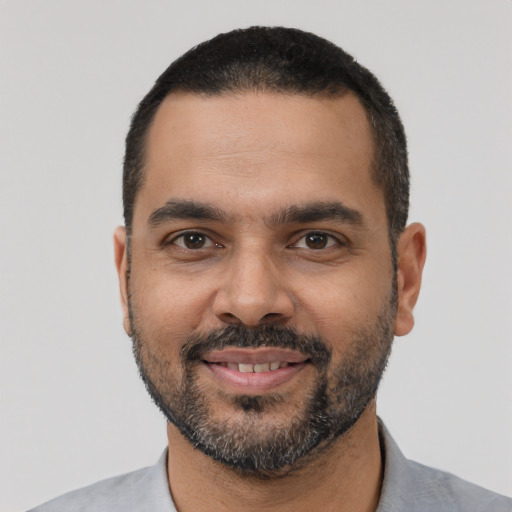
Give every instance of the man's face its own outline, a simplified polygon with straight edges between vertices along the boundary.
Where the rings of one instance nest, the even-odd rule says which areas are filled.
[[[136,199],[132,229],[130,266],[125,255],[120,272],[126,307],[125,327],[132,336],[138,363],[151,394],[171,422],[193,443],[209,455],[233,467],[264,473],[293,464],[307,453],[343,434],[355,423],[373,397],[388,356],[395,326],[396,297],[383,192],[371,181],[372,138],[362,105],[351,95],[333,99],[262,93],[208,97],[174,92],[160,106],[148,135],[144,181]]]

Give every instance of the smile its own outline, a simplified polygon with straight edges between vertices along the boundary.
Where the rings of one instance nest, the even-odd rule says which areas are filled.
[[[231,370],[240,372],[245,373],[257,373],[273,371],[286,367],[290,364],[286,361],[274,361],[276,362],[271,362],[251,364],[245,363],[228,362],[210,363],[213,364],[217,364],[225,368],[229,368]]]
[[[216,383],[235,393],[254,395],[273,391],[290,381],[299,373],[308,366],[310,366],[308,357],[296,351],[267,347],[263,347],[255,349],[228,348],[206,354],[202,360],[203,366]]]

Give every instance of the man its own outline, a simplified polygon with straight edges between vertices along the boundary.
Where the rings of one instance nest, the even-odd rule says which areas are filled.
[[[376,415],[375,395],[395,337],[407,334],[413,328],[413,309],[419,293],[426,249],[423,225],[407,225],[409,182],[405,134],[394,105],[375,77],[342,50],[312,34],[285,28],[253,28],[224,34],[191,50],[168,68],[138,107],[127,135],[123,193],[125,226],[115,231],[115,250],[126,332],[131,336],[140,373],[150,394],[168,420],[168,449],[156,466],[105,481],[64,496],[35,510],[154,511],[278,510],[373,511],[512,510],[512,501],[451,476],[406,460]]]

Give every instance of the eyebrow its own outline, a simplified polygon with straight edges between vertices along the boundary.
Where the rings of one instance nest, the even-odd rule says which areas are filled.
[[[367,226],[360,211],[351,208],[338,201],[329,202],[315,202],[302,205],[293,205],[286,208],[282,211],[270,216],[267,222],[271,225],[277,225],[289,223],[307,223],[325,221],[336,221],[362,228]]]
[[[358,227],[365,228],[366,224],[362,214],[357,210],[351,208],[337,201],[329,202],[314,202],[301,205],[291,205],[282,210],[269,215],[264,220],[268,226],[276,226],[286,224],[301,224],[325,221],[336,221]],[[147,222],[153,227],[175,220],[205,220],[221,222],[227,222],[231,216],[222,210],[208,204],[187,200],[171,200],[166,201],[165,205],[152,212]]]
[[[219,209],[207,204],[181,200],[168,200],[165,205],[153,211],[149,218],[149,224],[154,227],[166,222],[174,220],[185,219],[221,221],[227,221],[227,215]]]

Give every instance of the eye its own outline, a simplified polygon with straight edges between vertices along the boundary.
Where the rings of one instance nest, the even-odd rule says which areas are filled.
[[[192,250],[196,250],[209,248],[216,247],[220,247],[220,245],[213,242],[213,240],[206,235],[202,233],[198,232],[185,232],[173,239],[171,243],[185,249]]]
[[[323,232],[309,232],[298,240],[293,246],[295,248],[302,248],[316,250],[325,249],[333,246],[340,245],[340,241],[333,236]]]

